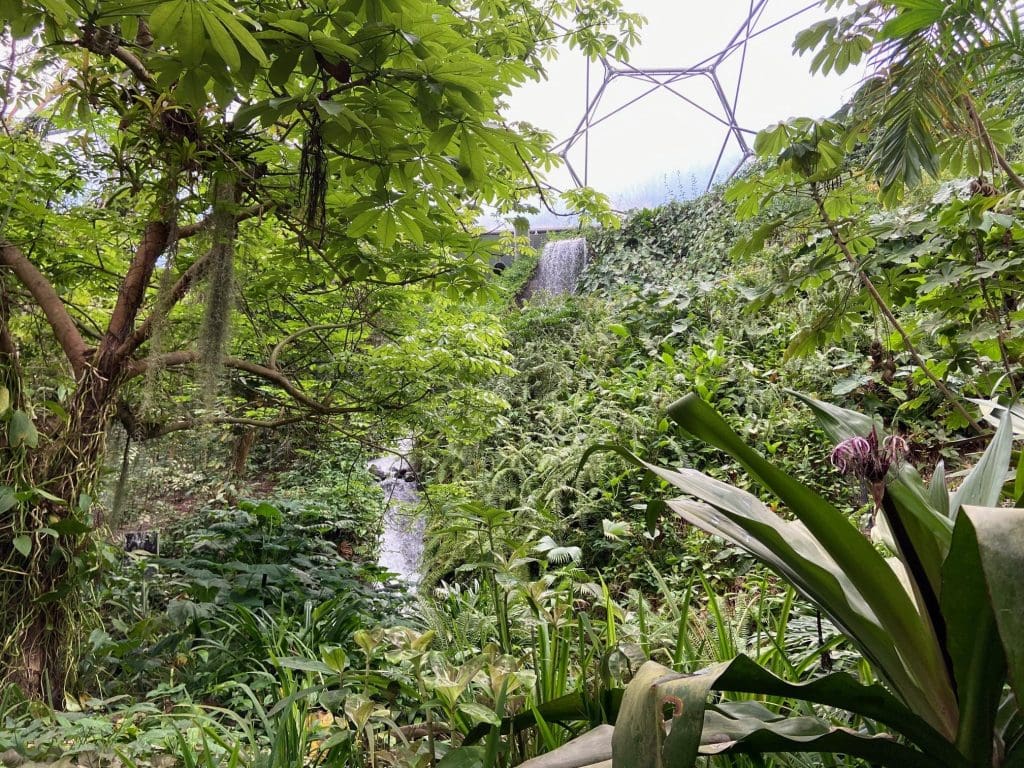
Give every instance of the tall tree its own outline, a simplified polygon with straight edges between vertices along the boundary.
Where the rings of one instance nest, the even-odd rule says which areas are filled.
[[[87,514],[110,420],[119,412],[129,429],[160,431],[124,397],[132,382],[164,371],[199,370],[208,403],[220,368],[234,371],[273,402],[278,418],[215,416],[219,420],[271,424],[309,416],[323,418],[396,406],[423,396],[410,381],[382,381],[372,362],[321,371],[315,390],[298,350],[377,346],[386,330],[373,320],[404,285],[456,295],[481,289],[487,273],[486,250],[471,225],[481,205],[510,211],[535,190],[551,160],[544,133],[503,119],[504,100],[516,85],[543,76],[543,63],[561,38],[593,55],[609,49],[621,55],[643,20],[621,11],[617,2],[532,4],[497,0],[247,0],[0,0],[8,54],[0,88],[0,378],[0,414],[6,425],[0,438],[0,611],[6,626],[0,644],[0,676],[59,705],[72,678],[78,586],[95,565]],[[260,326],[244,346],[227,342],[234,307],[251,319],[253,305],[262,306]],[[29,381],[26,371],[47,369],[53,378]]]

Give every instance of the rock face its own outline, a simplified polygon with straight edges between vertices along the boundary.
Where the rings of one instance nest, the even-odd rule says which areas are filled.
[[[579,277],[585,267],[587,256],[586,242],[583,237],[574,239],[550,241],[546,244],[539,260],[536,272],[522,292],[522,298],[526,299],[544,293],[554,296],[576,292]]]
[[[380,479],[379,485],[384,492],[387,504],[383,519],[378,562],[380,566],[413,585],[419,582],[421,574],[425,520],[422,515],[409,511],[411,506],[419,501],[418,486],[413,469],[405,457],[413,450],[412,440],[401,440],[393,454],[373,460],[367,468]]]

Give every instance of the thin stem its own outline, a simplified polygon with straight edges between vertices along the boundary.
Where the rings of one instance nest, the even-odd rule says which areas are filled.
[[[905,348],[921,371],[936,387],[945,399],[978,434],[986,434],[986,430],[970,415],[947,385],[931,371],[911,340],[909,335],[898,320],[870,278],[863,270],[842,236],[835,222],[825,209],[823,199],[816,184],[812,182],[811,193],[817,207],[818,212],[837,246],[852,269],[885,318],[901,337]]]

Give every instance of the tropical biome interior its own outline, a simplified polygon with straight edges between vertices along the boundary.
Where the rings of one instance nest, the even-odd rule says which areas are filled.
[[[788,40],[773,53],[824,79],[856,77],[828,111],[727,131],[740,150],[731,176],[717,144],[707,146],[708,177],[641,209],[618,205],[614,189],[561,183],[572,162],[555,133],[516,110],[520,91],[543,86],[561,56],[625,69],[652,25],[627,0],[0,0],[0,763],[7,768],[333,768],[652,768],[800,766],[1024,767],[1024,332],[1024,6],[995,0],[827,0],[792,18]],[[749,2],[743,57],[766,1]]]

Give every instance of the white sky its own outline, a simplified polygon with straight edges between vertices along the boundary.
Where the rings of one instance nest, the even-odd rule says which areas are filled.
[[[727,133],[724,125],[662,88],[591,129],[588,184],[611,196],[619,207],[633,207],[691,194],[691,173],[699,177],[702,189]],[[780,120],[796,115],[823,116],[835,111],[850,94],[862,72],[848,72],[844,77],[809,75],[810,56],[796,57],[790,50],[795,34],[823,16],[816,7],[750,40],[736,110],[738,125],[755,131]],[[628,10],[640,12],[648,18],[640,44],[634,49],[629,63],[636,67],[689,68],[723,49],[744,23],[752,0],[623,0]],[[553,132],[559,141],[568,137],[583,117],[586,103],[586,61],[579,53],[565,51],[549,68],[549,81],[519,90],[511,101],[510,117],[527,121]],[[606,88],[596,116],[601,117],[651,88],[651,84],[619,77]],[[725,116],[710,79],[696,76],[673,84],[673,88],[717,115]],[[811,4],[809,0],[768,0],[753,30],[763,30]],[[716,71],[730,102],[735,94],[742,50],[737,48]],[[579,176],[585,172],[582,138],[569,155]],[[722,171],[729,172],[740,157],[737,144],[730,139]],[[568,172],[559,169],[549,177],[558,188],[572,187]],[[591,94],[595,92],[603,77],[601,64],[591,64]]]

